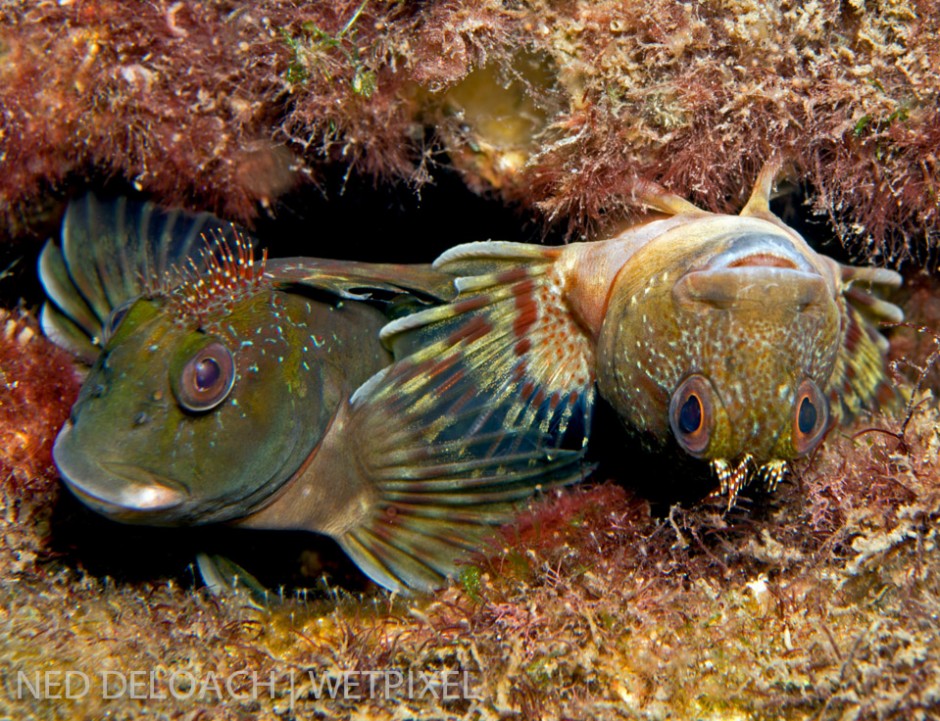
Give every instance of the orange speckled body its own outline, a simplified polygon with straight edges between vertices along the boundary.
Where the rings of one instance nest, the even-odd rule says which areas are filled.
[[[624,262],[612,282],[600,324],[590,328],[597,340],[597,381],[601,394],[610,401],[630,426],[647,431],[664,443],[671,431],[667,412],[672,392],[688,374],[706,374],[720,399],[710,444],[733,458],[747,452],[757,458],[791,458],[799,455],[786,431],[797,385],[806,378],[825,389],[831,377],[839,347],[841,316],[834,262],[811,251],[797,235],[765,220],[704,215],[663,222],[662,233],[642,246]],[[776,259],[776,264],[714,268],[716,258],[739,252],[744,244],[766,256],[760,260]],[[616,237],[603,244],[610,248],[622,241]]]
[[[709,214],[668,195],[650,201],[677,212],[672,217],[650,221],[603,242],[567,247],[571,305],[596,341],[596,376],[599,393],[613,405],[627,425],[666,445],[671,435],[692,455],[710,460],[732,494],[744,483],[752,463],[775,484],[788,461],[813,450],[832,424],[876,404],[884,382],[883,340],[874,326],[846,301],[845,294],[854,278],[895,285],[900,279],[889,271],[846,268],[811,249],[801,236],[770,213],[766,204],[771,168],[741,216]],[[864,295],[887,319],[901,319],[895,307]]]

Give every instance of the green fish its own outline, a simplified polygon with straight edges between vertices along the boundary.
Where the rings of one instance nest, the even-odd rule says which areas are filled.
[[[589,442],[589,414],[597,391],[613,406],[627,428],[652,449],[678,449],[710,464],[731,507],[740,488],[753,476],[763,478],[771,490],[787,472],[788,462],[813,452],[834,425],[888,401],[894,392],[886,375],[887,340],[878,332],[878,321],[902,321],[901,309],[870,294],[871,286],[898,287],[901,277],[888,269],[849,267],[814,251],[799,234],[770,212],[769,199],[778,164],[773,162],[762,171],[751,198],[739,215],[713,214],[654,187],[639,198],[657,213],[607,239],[557,248],[493,241],[462,245],[445,252],[433,266],[454,276],[458,295],[453,301],[392,322],[381,333],[392,348],[402,343],[422,349],[401,362],[417,367],[428,358],[452,362],[450,376],[457,389],[474,388],[501,406],[509,427],[532,425],[575,446]]]
[[[380,585],[403,592],[440,587],[462,556],[480,548],[486,534],[507,521],[536,493],[583,477],[579,450],[560,450],[560,439],[530,427],[503,427],[493,406],[479,398],[466,398],[459,413],[443,395],[429,397],[418,384],[404,385],[394,357],[411,352],[403,342],[390,352],[379,339],[380,328],[394,315],[446,301],[454,295],[451,277],[426,266],[371,265],[304,258],[271,260],[255,257],[255,240],[211,215],[169,211],[123,199],[107,204],[89,196],[68,206],[60,244],[49,242],[40,257],[40,274],[49,297],[41,318],[46,335],[91,366],[70,417],[54,443],[54,460],[66,485],[83,502],[101,514],[122,522],[169,526],[225,522],[249,528],[307,530],[333,536],[360,567]],[[432,360],[423,370],[443,378],[448,364]],[[385,391],[394,382],[394,398]]]

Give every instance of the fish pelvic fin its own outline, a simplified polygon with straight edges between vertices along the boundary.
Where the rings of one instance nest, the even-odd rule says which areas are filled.
[[[253,246],[254,242],[234,226],[211,214],[162,209],[150,203],[133,201],[123,197],[106,202],[90,194],[70,202],[64,217],[60,242],[49,240],[39,258],[39,276],[48,297],[42,312],[42,328],[49,338],[87,364],[93,363],[101,349],[112,312],[144,294],[175,287],[184,281],[186,272],[198,273],[213,256],[213,251],[207,252],[207,240],[212,238],[220,253],[235,241]]]
[[[874,294],[875,287],[888,290],[901,286],[901,276],[893,271],[881,268],[863,268],[839,265],[842,287],[840,306],[842,321],[842,341],[832,376],[831,397],[834,412],[843,423],[863,411],[892,406],[900,401],[900,394],[888,377],[886,360],[889,343],[879,330],[879,324],[902,322],[904,317],[900,308]]]
[[[750,197],[739,215],[761,218],[780,222],[770,209],[770,201],[773,196],[774,182],[782,170],[783,158],[778,154],[767,160],[759,173]],[[639,203],[659,212],[669,215],[678,215],[686,213],[704,214],[706,212],[680,196],[667,191],[656,183],[645,181],[638,183],[633,192],[634,199]]]
[[[634,198],[638,203],[651,209],[671,216],[687,213],[702,214],[706,212],[680,196],[667,191],[658,184],[646,181],[638,183],[633,192]]]
[[[553,270],[558,250],[508,243],[479,243],[452,249],[434,267],[457,276],[458,297],[451,303],[418,312],[388,324],[382,334],[396,355],[395,363],[372,378],[353,395],[350,408],[354,436],[361,444],[358,461],[377,492],[365,519],[339,537],[340,544],[372,578],[386,587],[403,591],[437,588],[455,571],[458,559],[480,548],[485,538],[514,517],[535,495],[581,480],[589,470],[583,463],[594,396],[591,343],[565,309]]]

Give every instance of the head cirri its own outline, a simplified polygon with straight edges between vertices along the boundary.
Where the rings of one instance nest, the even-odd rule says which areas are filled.
[[[298,272],[296,282],[285,289],[266,273],[267,254],[256,260],[253,237],[209,214],[167,210],[121,198],[104,203],[90,194],[68,205],[60,243],[48,242],[40,260],[40,275],[49,296],[41,318],[46,335],[88,365],[84,384],[52,453],[65,483],[86,505],[116,520],[155,525],[184,525],[241,518],[268,500],[300,468],[316,446],[340,402],[390,358],[375,337],[386,317],[379,311],[323,293],[315,298],[301,291],[307,276]],[[307,269],[314,282],[337,280],[313,261]]]
[[[317,436],[304,432],[302,424],[283,423],[284,418],[302,418],[312,427],[323,427],[340,398],[341,369],[312,363],[313,340],[305,329],[312,316],[310,300],[276,290],[263,276],[264,263],[255,264],[251,247],[238,238],[233,245],[219,245],[219,253],[206,253],[205,263],[173,288],[153,290],[117,309],[109,320],[101,352],[91,369],[70,418],[55,442],[54,459],[70,489],[88,506],[118,520],[164,525],[225,520],[244,515],[277,489],[310,454]],[[324,392],[323,403],[310,403],[306,395]]]

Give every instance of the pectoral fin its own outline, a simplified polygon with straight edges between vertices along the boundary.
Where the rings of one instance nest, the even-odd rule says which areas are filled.
[[[885,370],[888,341],[879,330],[879,324],[901,322],[904,316],[900,308],[880,298],[873,292],[875,288],[890,289],[901,285],[901,276],[893,271],[880,268],[862,268],[840,265],[843,293],[840,302],[843,330],[842,343],[833,374],[833,391],[839,401],[834,408],[843,419],[851,418],[864,409],[872,409],[895,402],[899,397]]]
[[[366,518],[339,536],[341,545],[372,578],[387,587],[404,590],[434,588],[455,571],[456,559],[477,548],[491,529],[507,522],[538,492],[582,479],[588,470],[582,464],[594,398],[591,342],[567,312],[553,264],[558,252],[535,246],[489,243],[458,247],[443,256],[436,268],[457,275],[458,298],[450,304],[431,308],[389,324],[383,332],[399,360],[366,383],[352,396],[346,435],[355,441],[356,462],[377,492]]]

